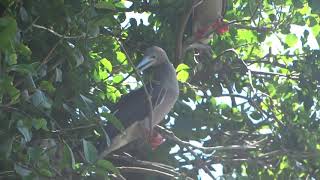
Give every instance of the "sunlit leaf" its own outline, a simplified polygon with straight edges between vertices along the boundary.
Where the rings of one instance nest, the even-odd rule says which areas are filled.
[[[254,32],[249,30],[243,29],[238,29],[237,32],[237,38],[240,40],[245,40],[246,42],[250,42],[257,41],[257,36],[253,33]]]
[[[189,73],[186,71],[179,71],[177,75],[177,77],[178,81],[182,82],[186,82],[187,81],[189,77]]]
[[[113,77],[113,82],[117,84],[121,82],[124,78],[122,75],[117,75]]]
[[[105,58],[104,58],[100,60],[101,64],[107,69],[109,73],[112,72],[112,65],[110,61]]]
[[[117,56],[117,60],[122,64],[125,65],[129,64],[128,63],[126,59],[126,56],[123,52],[119,51],[116,52]]]
[[[179,72],[183,70],[189,70],[190,68],[188,65],[184,64],[179,64],[177,68],[176,67],[176,72]]]
[[[290,34],[286,36],[285,40],[286,44],[290,47],[293,47],[297,44],[298,40],[297,36],[294,34]]]

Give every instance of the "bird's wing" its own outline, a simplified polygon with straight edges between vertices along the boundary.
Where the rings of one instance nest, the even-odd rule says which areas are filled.
[[[144,137],[146,131],[144,127],[145,127],[145,123],[143,120],[147,119],[150,114],[150,105],[148,100],[147,95],[143,87],[122,97],[120,100],[113,108],[115,115],[122,123],[126,129],[124,133],[119,133],[119,131],[115,131],[115,127],[111,125],[107,126],[106,130],[108,134],[112,139],[112,142],[109,148],[100,154],[101,158],[105,156],[111,152],[116,150],[137,139]],[[160,85],[160,84],[156,82],[146,84],[146,86],[148,93],[151,97],[152,107],[154,109],[162,103],[167,92],[167,90]]]
[[[115,106],[111,108],[111,109],[114,114],[122,123],[125,128],[129,127],[132,124],[137,121],[143,121],[146,117],[150,115],[150,106],[149,102],[148,97],[143,87],[133,91],[128,94],[123,96]],[[158,82],[153,81],[145,85],[147,89],[149,95],[151,96],[152,108],[155,109],[158,105],[162,103],[167,91],[166,89],[161,86]],[[112,125],[108,125],[106,130],[111,139],[120,132]]]

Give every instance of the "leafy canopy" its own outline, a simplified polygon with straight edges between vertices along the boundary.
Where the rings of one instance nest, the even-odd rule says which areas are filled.
[[[123,129],[122,124],[107,109],[120,98],[138,85],[128,57],[132,58],[136,64],[141,58],[143,50],[148,46],[157,45],[165,49],[176,68],[180,87],[180,97],[174,108],[163,124],[178,137],[187,142],[191,140],[195,146],[170,139],[155,152],[148,146],[144,151],[147,160],[160,162],[175,167],[178,173],[169,172],[175,176],[195,178],[205,172],[208,176],[224,178],[260,179],[320,179],[320,127],[320,53],[318,44],[320,40],[320,0],[266,0],[256,1],[239,0],[229,1],[225,18],[230,24],[230,31],[220,36],[215,34],[210,43],[212,56],[195,60],[193,50],[188,52],[180,65],[175,58],[175,41],[181,17],[189,4],[184,0],[144,0],[134,1],[88,0],[24,1],[6,0],[0,2],[0,158],[0,176],[13,179],[20,177],[24,179],[49,178],[61,179],[69,177],[87,179],[98,177],[109,178],[111,174],[118,175],[125,172],[125,168],[117,168],[110,158],[99,159],[97,147],[98,142],[111,143],[107,133],[103,128],[103,122],[111,123],[119,129]],[[132,12],[144,13],[143,17],[149,20],[145,24],[132,17]],[[190,36],[188,29],[185,35]],[[210,147],[205,149],[199,146]]]

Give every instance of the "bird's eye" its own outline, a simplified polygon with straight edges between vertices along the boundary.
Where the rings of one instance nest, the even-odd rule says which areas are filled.
[[[156,56],[154,55],[152,56],[151,57],[151,58],[156,59]]]

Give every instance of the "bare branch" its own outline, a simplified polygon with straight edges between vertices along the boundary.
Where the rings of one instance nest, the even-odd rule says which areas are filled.
[[[31,26],[36,28],[45,30],[53,34],[54,35],[59,37],[63,39],[78,39],[85,38],[86,36],[85,34],[74,36],[68,36],[62,35],[54,31],[53,30],[43,26],[35,24],[31,24],[33,25]]]
[[[112,155],[111,159],[121,160],[125,161],[131,164],[139,166],[139,167],[143,167],[160,171],[165,172],[169,174],[175,175],[176,177],[180,177],[184,176],[184,175],[174,170],[175,168],[171,166],[164,164],[156,162],[145,161],[136,159],[135,157],[130,156]],[[186,179],[191,180],[193,179],[189,177],[185,177],[187,178]]]
[[[157,129],[168,139],[173,141],[179,145],[183,146],[184,147],[192,147],[196,149],[198,149],[204,152],[205,153],[212,153],[212,151],[217,151],[234,150],[256,150],[257,148],[256,146],[242,145],[236,145],[224,146],[206,147],[200,146],[196,146],[186,141],[184,141],[177,137],[173,132],[168,130],[161,126],[157,125]]]
[[[172,178],[170,179],[179,178],[175,176],[175,175],[164,172],[158,170],[145,168],[139,167],[127,167],[121,166],[123,167],[116,167],[123,173],[136,173],[149,174],[157,176],[161,176],[167,178]]]

